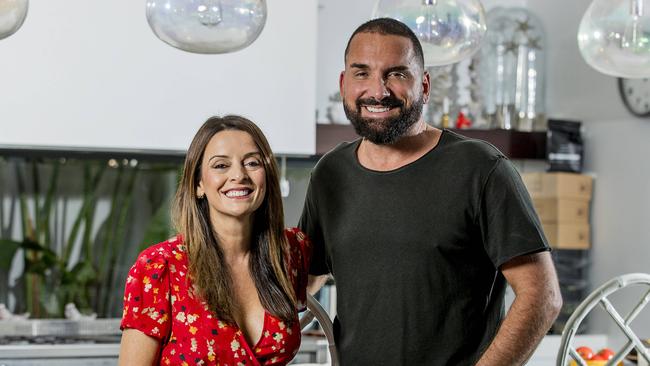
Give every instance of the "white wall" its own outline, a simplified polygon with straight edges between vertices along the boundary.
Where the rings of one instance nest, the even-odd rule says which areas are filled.
[[[578,0],[562,2],[534,1],[528,0],[528,7],[543,20],[547,32],[548,46],[547,110],[550,116],[582,120],[585,127],[585,170],[596,175],[592,211],[592,254],[591,281],[594,288],[614,277],[625,273],[636,272],[650,273],[650,193],[650,165],[647,158],[650,154],[650,119],[635,118],[626,111],[619,96],[616,79],[599,73],[588,66],[579,54],[576,37],[580,19],[590,4],[589,0]],[[603,312],[596,313],[591,324],[594,332],[607,332],[615,342],[623,338],[618,328]],[[633,324],[643,332],[638,335],[650,338],[650,309],[646,308]],[[638,302],[640,295],[631,294],[619,300],[622,314]]]
[[[197,55],[174,49],[156,38],[145,20],[145,0],[32,0],[25,24],[16,34],[0,42],[0,144],[75,146],[146,149],[185,150],[198,127],[208,117],[215,114],[242,114],[257,122],[267,135],[275,152],[290,154],[313,154],[315,150],[314,132],[317,6],[316,0],[287,1],[269,0],[267,23],[260,37],[248,48],[231,54],[215,55]]]

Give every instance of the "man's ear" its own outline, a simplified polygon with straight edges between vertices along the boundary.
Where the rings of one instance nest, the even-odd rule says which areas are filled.
[[[430,75],[428,71],[424,71],[423,76],[422,85],[423,95],[423,99],[424,103],[427,103],[429,99],[430,93]]]

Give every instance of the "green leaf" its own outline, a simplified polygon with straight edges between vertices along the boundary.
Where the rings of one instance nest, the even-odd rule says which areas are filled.
[[[71,271],[76,282],[82,284],[84,284],[95,281],[97,277],[97,273],[95,269],[90,261],[83,261],[76,264]]]
[[[159,207],[146,228],[143,241],[139,250],[140,251],[153,244],[161,242],[170,237],[171,233],[170,201],[171,200],[165,200]]]
[[[0,269],[9,270],[14,256],[16,251],[22,246],[22,243],[6,239],[0,239]]]

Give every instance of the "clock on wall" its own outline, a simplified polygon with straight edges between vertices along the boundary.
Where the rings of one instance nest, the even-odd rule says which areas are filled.
[[[619,91],[624,104],[633,115],[640,117],[650,117],[650,79],[632,79],[618,78]]]

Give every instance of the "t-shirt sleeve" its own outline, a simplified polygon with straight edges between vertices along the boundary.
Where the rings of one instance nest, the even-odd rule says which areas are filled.
[[[296,228],[292,228],[285,231],[288,240],[290,252],[289,264],[290,273],[289,273],[294,289],[298,303],[298,310],[303,311],[306,307],[306,302],[308,278],[310,263],[312,245],[309,239],[303,232]]]
[[[499,158],[486,180],[481,197],[479,220],[485,248],[493,263],[498,267],[511,259],[522,255],[549,250],[548,244],[543,232],[541,224],[527,190],[519,174],[511,162],[505,158]]]
[[[314,195],[314,187],[311,181],[306,195],[305,202],[301,217],[298,226],[310,239],[312,246],[312,251],[309,274],[316,275],[321,275],[330,273],[328,265],[327,256],[324,245],[324,238],[320,223]]]
[[[123,330],[127,328],[140,330],[145,334],[163,341],[167,339],[170,331],[171,321],[170,317],[171,307],[169,292],[169,274],[167,261],[161,247],[157,245],[143,251],[138,257],[127,277],[125,286],[123,315],[120,327]]]

